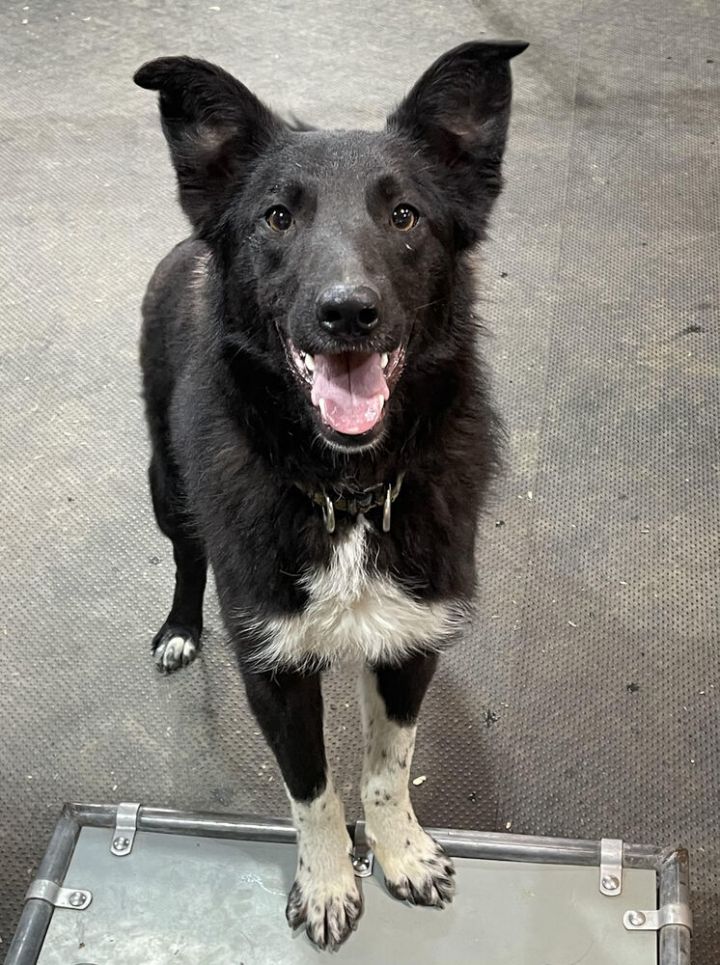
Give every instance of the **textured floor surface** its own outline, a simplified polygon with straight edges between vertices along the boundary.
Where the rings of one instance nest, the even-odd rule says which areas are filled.
[[[720,426],[718,128],[720,36],[714,0],[467,2],[238,2],[60,3],[16,0],[0,11],[1,302],[0,327],[0,583],[0,951],[7,946],[25,890],[63,800],[80,799],[286,814],[278,772],[248,713],[212,598],[207,602],[208,641],[201,660],[184,674],[165,680],[154,672],[148,641],[167,608],[173,572],[169,547],[153,526],[145,484],[146,445],[135,360],[139,301],[153,265],[184,232],[152,96],[131,85],[133,68],[160,53],[194,53],[222,63],[275,105],[327,126],[372,126],[436,55],[461,40],[488,35],[527,38],[533,47],[515,63],[516,101],[505,192],[484,257],[481,309],[491,334],[485,345],[509,431],[508,466],[481,531],[479,613],[463,642],[445,660],[426,705],[413,772],[428,778],[414,793],[419,816],[429,824],[689,844],[692,857],[696,965],[720,961],[720,777],[718,615]],[[352,680],[337,671],[329,684],[331,757],[354,818],[359,764],[358,717]]]

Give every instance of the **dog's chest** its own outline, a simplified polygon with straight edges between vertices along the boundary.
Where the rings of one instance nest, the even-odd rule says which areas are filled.
[[[308,592],[308,604],[301,613],[270,619],[266,625],[267,644],[263,651],[263,663],[296,665],[319,659],[395,660],[423,645],[436,646],[456,628],[457,606],[450,602],[425,603],[414,598],[389,575],[378,573],[368,556],[369,524],[361,515],[357,523],[345,534],[340,534],[333,548],[329,564],[305,574],[303,581]]]

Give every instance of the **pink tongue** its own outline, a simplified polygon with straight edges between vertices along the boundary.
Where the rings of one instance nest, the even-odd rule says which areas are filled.
[[[311,397],[313,404],[321,408],[324,420],[335,430],[344,434],[362,434],[374,427],[381,418],[383,403],[390,396],[382,367],[380,353],[347,352],[338,354],[314,356],[314,374]]]

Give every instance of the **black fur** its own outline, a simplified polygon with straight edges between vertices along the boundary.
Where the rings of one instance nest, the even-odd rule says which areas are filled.
[[[254,672],[251,661],[263,644],[256,620],[301,612],[308,599],[301,575],[328,562],[333,544],[355,520],[339,513],[336,533],[328,534],[318,507],[295,485],[355,491],[405,476],[388,534],[381,531],[381,508],[370,510],[369,557],[413,596],[424,601],[471,598],[475,580],[474,551],[476,519],[497,460],[498,428],[478,353],[470,254],[484,236],[488,216],[501,187],[501,165],[510,107],[510,60],[525,44],[467,43],[442,57],[419,80],[380,133],[315,131],[287,125],[230,75],[206,62],[184,57],[163,58],[142,66],[134,78],[140,86],[158,91],[162,123],[177,174],[180,202],[194,227],[192,237],[178,245],[158,266],[145,296],[141,354],[152,457],[150,480],[157,522],[173,542],[177,568],[176,599],[154,645],[176,632],[199,644],[207,563],[213,567],[223,616],[243,668],[250,700],[294,798],[310,801],[325,785],[321,694],[316,674],[284,672],[273,675]],[[348,277],[377,294],[380,322],[351,347],[380,354],[404,346],[403,366],[378,426],[359,439],[341,436],[322,423],[288,354],[288,340],[311,354],[346,350],[348,346],[318,324],[315,304],[321,292]],[[414,720],[437,659],[420,657],[399,668],[375,668],[389,715],[403,724]],[[391,212],[403,201],[421,214],[416,227],[404,233],[392,226]],[[290,231],[271,231],[264,216],[276,204],[286,206],[295,217]]]
[[[378,690],[385,704],[388,718],[399,724],[412,724],[417,720],[422,700],[436,670],[438,659],[437,653],[424,654],[420,653],[409,658],[398,666],[377,667],[375,670]]]

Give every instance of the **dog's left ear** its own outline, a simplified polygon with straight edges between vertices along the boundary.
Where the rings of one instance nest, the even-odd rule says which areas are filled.
[[[485,219],[502,186],[501,167],[509,121],[512,87],[509,60],[525,50],[529,44],[519,41],[468,42],[441,56],[422,76],[399,106],[388,118],[388,129],[409,138],[446,169],[448,182],[457,201],[468,207],[464,234],[466,243],[471,243],[482,235]]]
[[[198,233],[204,236],[212,232],[232,191],[241,185],[253,162],[284,128],[283,122],[241,83],[224,70],[206,61],[183,56],[161,58],[144,64],[134,75],[134,82],[145,89],[158,91],[162,125],[177,175],[180,203]]]

